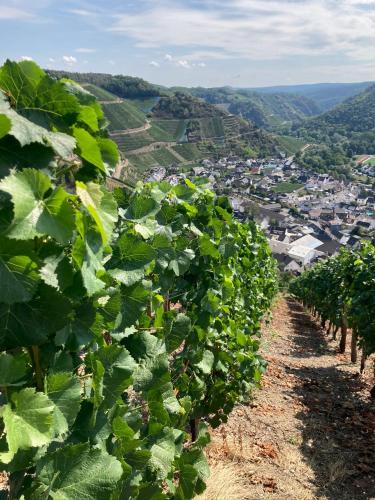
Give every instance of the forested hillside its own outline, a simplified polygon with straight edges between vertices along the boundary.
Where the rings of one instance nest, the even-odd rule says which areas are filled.
[[[297,129],[303,133],[307,133],[312,137],[317,139],[322,138],[325,140],[330,139],[334,141],[341,136],[349,138],[357,133],[367,132],[375,128],[375,84],[358,95],[350,98],[335,108],[311,120],[305,122],[302,126]]]
[[[100,73],[84,73],[48,70],[48,73],[57,78],[69,78],[80,83],[88,83],[104,89],[120,97],[131,99],[153,97],[158,96],[162,93],[159,87],[139,78],[121,75],[115,75]]]
[[[306,121],[300,125],[296,125],[292,129],[293,134],[311,143],[317,145],[305,153],[302,158],[302,163],[315,167],[319,165],[325,166],[345,164],[355,155],[375,153],[375,86],[371,86],[359,95],[350,98],[335,108],[318,117]],[[339,159],[338,164],[335,160]]]
[[[174,95],[166,97],[161,97],[158,102],[152,110],[154,116],[156,117],[173,119],[176,118],[182,119],[189,118],[201,118],[217,116],[217,117],[226,115],[216,108],[204,102],[203,100],[195,98],[186,93],[176,92]]]
[[[242,90],[235,90],[228,87],[207,89],[203,88],[187,89],[185,90],[196,96],[204,99],[206,102],[217,105],[231,113],[241,116],[251,121],[259,127],[275,130],[286,123],[300,123],[303,119],[319,114],[320,110],[314,101],[301,95],[284,93],[264,94],[252,91]]]

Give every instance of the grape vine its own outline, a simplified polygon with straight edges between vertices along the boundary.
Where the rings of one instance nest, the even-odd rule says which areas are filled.
[[[366,357],[375,352],[375,322],[373,313],[375,305],[375,247],[368,243],[363,244],[362,248],[356,251],[343,250],[340,254],[318,264],[306,271],[291,284],[291,292],[317,315],[319,316],[323,327],[328,324],[328,329],[332,330],[334,339],[341,328],[340,351],[345,352],[348,327],[352,330],[351,358],[353,363],[357,361],[357,347],[361,346],[362,352],[361,370],[364,369]]]
[[[104,116],[94,97],[72,81],[54,81],[32,62],[6,62],[0,71],[0,421],[1,433],[0,462],[9,475],[10,498],[101,499],[190,499],[204,490],[209,471],[203,450],[209,441],[207,425],[216,426],[225,420],[236,402],[246,399],[266,367],[258,352],[260,323],[276,291],[276,268],[263,235],[253,223],[242,224],[233,219],[228,199],[216,196],[202,184],[189,181],[175,187],[166,183],[138,184],[132,192],[121,188],[109,193],[104,184],[118,160],[117,146],[108,138]]]

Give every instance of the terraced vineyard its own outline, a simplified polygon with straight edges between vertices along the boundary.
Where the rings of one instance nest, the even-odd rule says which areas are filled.
[[[219,139],[224,137],[225,133],[223,121],[223,117],[214,117],[210,118],[204,118],[200,119],[200,131],[202,139]]]
[[[142,127],[145,124],[146,118],[145,114],[127,100],[120,103],[102,104],[103,110],[109,122],[109,131],[118,131],[122,130]]]
[[[137,99],[132,99],[132,103],[140,110],[146,114],[151,112],[153,107],[158,103],[159,97],[149,97],[151,98]]]
[[[188,161],[192,161],[201,159],[204,154],[198,147],[197,144],[193,143],[191,144],[181,144],[177,145],[172,148],[175,151],[181,156]]]
[[[239,122],[238,118],[232,115],[227,116],[223,118],[224,131],[226,136],[229,137],[234,137],[239,135],[240,133],[240,129]]]
[[[164,166],[166,167],[172,164],[180,164],[179,160],[173,155],[168,148],[162,147],[152,152],[143,154],[128,155],[129,162],[136,168],[140,171],[143,172],[155,166]]]
[[[150,135],[148,131],[147,132],[137,133],[138,134],[125,135],[117,136],[114,138],[121,152],[124,153],[142,148],[142,147],[150,145],[155,142],[155,139]]]
[[[186,128],[188,124],[189,120],[167,120],[157,119],[152,121],[153,127],[157,127],[163,130],[168,133],[170,138],[178,142],[183,140],[185,136],[186,132]]]
[[[152,155],[153,154],[131,155],[129,153],[128,158],[129,162],[137,169],[137,171],[142,173],[148,170],[157,165],[157,163]]]
[[[167,166],[173,163],[179,163],[179,161],[173,153],[167,148],[162,148],[155,150],[152,154],[152,155],[158,163],[162,166]]]

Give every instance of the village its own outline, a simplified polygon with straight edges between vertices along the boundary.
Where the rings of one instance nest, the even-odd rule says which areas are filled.
[[[240,219],[254,218],[266,233],[273,255],[278,260],[280,271],[298,274],[318,260],[336,255],[342,247],[357,249],[363,240],[375,241],[375,198],[371,184],[363,180],[336,180],[328,174],[318,174],[302,168],[292,158],[252,159],[245,160],[234,155],[215,161],[206,159],[192,168],[190,172],[181,172],[177,166],[164,167],[155,167],[146,180],[166,180],[175,184],[186,178],[206,178],[210,186],[218,193],[225,194],[230,198],[235,215]]]

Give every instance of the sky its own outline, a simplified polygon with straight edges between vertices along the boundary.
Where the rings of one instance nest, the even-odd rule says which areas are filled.
[[[60,69],[84,72],[102,72],[138,76],[154,83],[171,86],[220,86],[251,87],[305,83],[371,81],[375,80],[375,0],[135,0],[0,0],[0,62],[8,58],[15,60],[32,59],[45,68]]]

